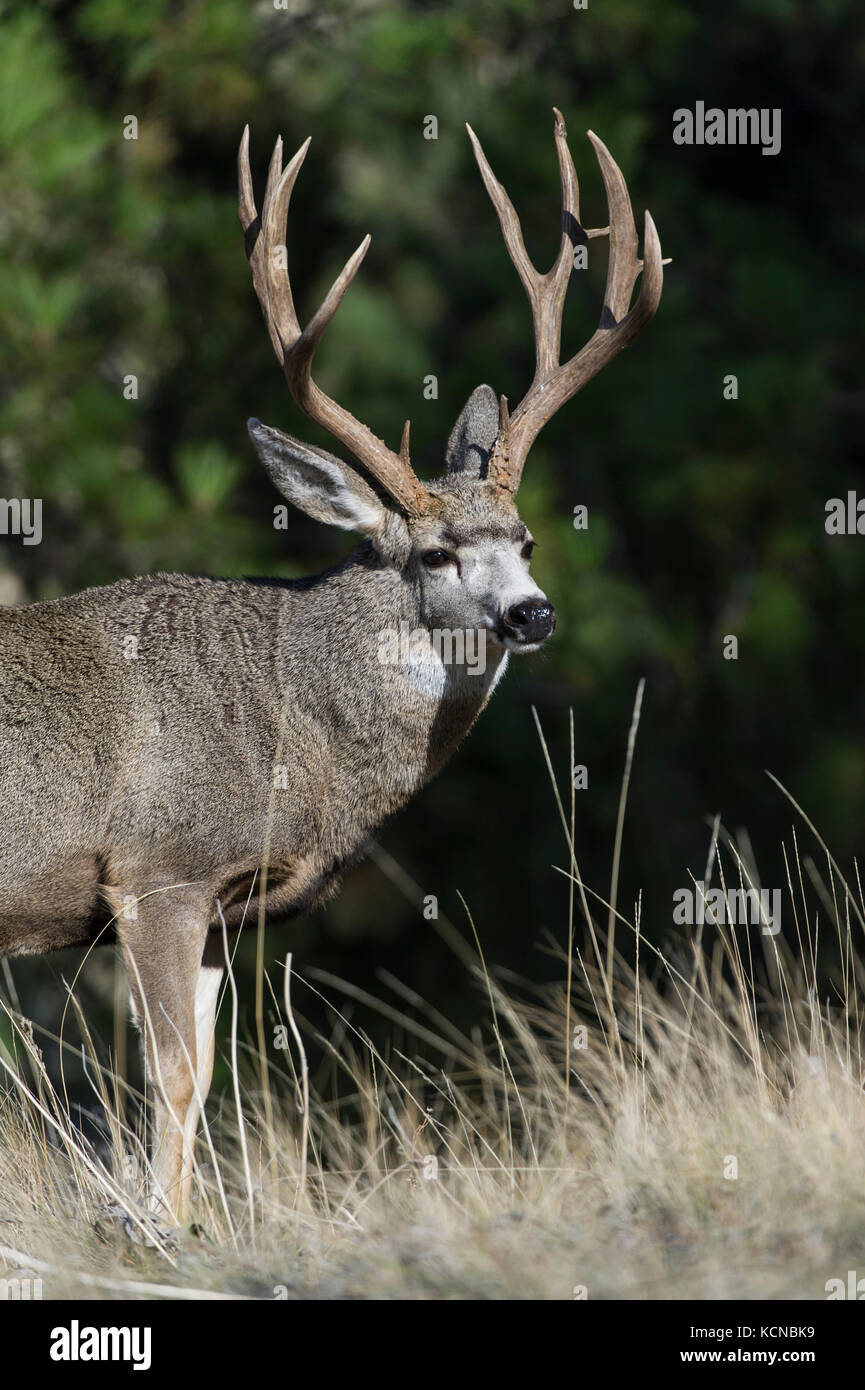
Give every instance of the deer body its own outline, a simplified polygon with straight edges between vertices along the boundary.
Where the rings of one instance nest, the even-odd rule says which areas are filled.
[[[476,157],[532,308],[536,347],[536,376],[513,417],[487,385],[475,389],[449,436],[443,477],[424,485],[410,468],[407,425],[397,454],[321,390],[310,375],[313,353],[364,257],[368,239],[351,258],[305,330],[300,327],[284,265],[284,236],[290,197],[309,142],[283,169],[281,140],[273,153],[260,217],[253,201],[246,132],[240,149],[240,211],[254,283],[274,349],[296,402],[355,456],[355,465],[252,420],[249,430],[265,469],[282,495],[314,518],[364,536],[364,543],[332,571],[296,582],[230,581],[168,574],[127,581],[24,609],[0,610],[0,956],[120,939],[153,1091],[153,1196],[158,1209],[181,1221],[188,1215],[194,1137],[212,1073],[215,1008],[224,964],[223,920],[233,928],[257,910],[263,883],[269,915],[294,915],[325,897],[379,827],[444,765],[489,699],[513,651],[536,651],[554,630],[554,609],[528,573],[533,543],[513,501],[527,452],[544,422],[628,343],[656,309],[662,282],[660,247],[648,213],[642,263],[624,179],[605,147],[593,136],[610,206],[610,228],[584,232],[564,123],[556,111],[555,137],[562,187],[562,240],[552,271],[541,277],[528,259],[513,208],[472,134]],[[610,254],[604,312],[597,333],[569,362],[559,364],[561,316],[577,239],[610,234]],[[439,632],[471,634],[479,662],[436,644]],[[628,309],[639,271],[644,281],[635,307]],[[413,638],[388,647],[387,635]]]
[[[508,655],[500,648],[480,675],[440,663],[434,651],[403,666],[381,661],[378,634],[391,626],[419,630],[423,616],[412,588],[364,546],[337,568],[308,582],[262,583],[165,575],[127,582],[19,610],[0,610],[0,739],[3,749],[0,822],[0,954],[33,953],[96,941],[129,896],[136,898],[186,882],[206,883],[210,928],[218,927],[217,898],[230,925],[258,904],[248,896],[269,840],[268,908],[285,914],[305,910],[326,893],[371,835],[443,765],[484,705]],[[27,708],[27,722],[16,722],[13,712]]]

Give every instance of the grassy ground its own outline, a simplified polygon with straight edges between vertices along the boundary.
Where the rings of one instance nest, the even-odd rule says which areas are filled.
[[[0,1277],[41,1279],[43,1298],[187,1297],[484,1299],[753,1298],[826,1299],[826,1282],[865,1268],[865,1103],[859,1009],[864,970],[854,947],[865,925],[858,873],[849,888],[827,853],[822,871],[792,844],[783,936],[745,928],[692,929],[662,955],[645,940],[640,925],[588,892],[571,849],[560,865],[573,885],[572,952],[550,945],[552,987],[505,989],[477,943],[458,947],[479,985],[478,1028],[463,1037],[428,1002],[400,999],[399,985],[380,1003],[410,1043],[386,1058],[345,1018],[325,1043],[344,1082],[340,1099],[308,1093],[302,1040],[282,980],[273,979],[272,1005],[284,1017],[286,1048],[270,1050],[264,1075],[258,1050],[229,1035],[234,1091],[211,1105],[199,1146],[194,1229],[149,1243],[141,1200],[146,1167],[138,1132],[119,1117],[141,1113],[132,1096],[122,1097],[80,1019],[89,1076],[106,1120],[106,1142],[87,1141],[70,1122],[62,1094],[50,1083],[32,1027],[6,1002],[15,1043],[0,1052]],[[722,889],[755,883],[755,871],[716,824],[706,878]],[[572,846],[573,803],[560,806],[565,840]],[[308,976],[307,985],[336,995],[335,983]],[[223,1006],[233,1018],[233,980]],[[819,956],[832,961],[829,984]]]

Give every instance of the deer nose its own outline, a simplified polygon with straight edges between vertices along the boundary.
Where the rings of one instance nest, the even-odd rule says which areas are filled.
[[[546,600],[529,599],[511,606],[504,615],[503,625],[508,635],[528,644],[538,643],[550,636],[555,626],[555,611],[553,605]]]

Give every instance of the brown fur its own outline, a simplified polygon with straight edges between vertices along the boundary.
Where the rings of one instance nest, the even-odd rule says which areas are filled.
[[[507,655],[492,641],[483,677],[447,666],[442,690],[434,697],[378,657],[381,629],[474,621],[474,611],[450,613],[424,593],[418,555],[439,536],[524,533],[510,497],[480,477],[496,406],[491,391],[464,411],[461,440],[450,447],[451,475],[435,486],[436,516],[410,524],[340,464],[354,496],[380,512],[367,541],[334,570],[296,582],[234,581],[166,574],[131,580],[26,608],[0,611],[0,954],[33,953],[119,937],[128,961],[135,1014],[145,1033],[156,1104],[156,1174],[163,1207],[180,1218],[186,1212],[190,1170],[181,1130],[196,1104],[190,1065],[198,1069],[194,1002],[208,934],[219,928],[218,901],[230,927],[255,911],[266,845],[268,916],[296,914],[325,898],[377,829],[444,765],[485,704]],[[314,469],[318,455],[288,440],[292,457]],[[290,497],[293,483],[263,454],[271,475]],[[327,521],[327,500],[317,496],[306,508]],[[478,453],[469,472],[455,465],[471,446]],[[209,952],[221,955],[221,935]]]
[[[409,467],[407,430],[398,456],[319,388],[310,375],[313,351],[362,261],[368,239],[348,262],[306,332],[301,329],[280,255],[291,191],[309,141],[283,169],[281,139],[274,150],[260,217],[253,199],[247,128],[239,152],[239,209],[256,289],[274,348],[297,403],[352,451],[367,473],[252,420],[249,429],[265,467],[283,496],[319,520],[366,535],[366,543],[336,569],[299,583],[238,582],[165,575],[130,581],[0,616],[0,955],[93,942],[115,925],[128,964],[134,1010],[144,1033],[155,1104],[154,1173],[157,1202],[181,1220],[188,1210],[194,1130],[210,1081],[221,942],[211,940],[221,905],[231,926],[259,905],[249,894],[267,868],[269,914],[299,913],[324,897],[376,830],[446,762],[487,701],[511,650],[533,650],[552,632],[554,611],[527,573],[531,542],[512,501],[528,451],[543,423],[634,338],[658,307],[663,278],[660,244],[648,213],[642,262],[625,182],[604,144],[591,134],[610,202],[609,230],[611,259],[599,331],[568,363],[559,361],[561,320],[580,222],[576,180],[560,111],[553,125],[562,187],[562,238],[555,265],[546,276],[530,265],[513,210],[471,131],[474,152],[532,307],[536,376],[512,418],[487,385],[474,391],[450,435],[445,479],[425,487]],[[436,658],[430,636],[420,656],[381,661],[381,634],[400,627],[429,634],[441,629],[482,634],[487,643],[485,672]],[[629,310],[634,281],[642,274],[641,295]]]

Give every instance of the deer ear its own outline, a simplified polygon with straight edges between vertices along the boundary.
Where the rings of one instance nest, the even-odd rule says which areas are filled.
[[[486,475],[487,464],[498,434],[499,424],[499,403],[494,391],[487,385],[481,385],[472,393],[457,420],[449,438],[446,453],[447,474],[464,474],[480,478]]]
[[[368,536],[375,536],[383,529],[387,518],[387,509],[370,486],[346,464],[326,451],[303,443],[253,418],[247,422],[248,431],[266,471],[279,492],[294,505],[316,520]]]

